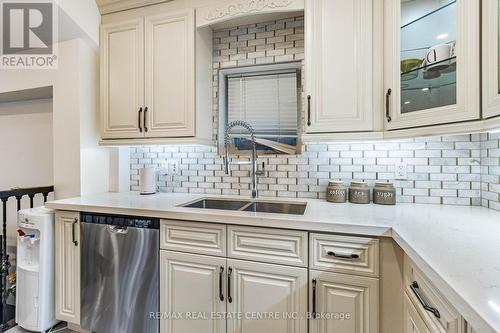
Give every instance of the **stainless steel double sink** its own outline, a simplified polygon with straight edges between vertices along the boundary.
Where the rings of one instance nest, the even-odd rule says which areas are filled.
[[[303,215],[305,211],[307,203],[296,203],[272,201],[262,201],[238,200],[211,198],[204,198],[196,201],[183,204],[180,206],[190,208],[213,209],[237,211],[257,212],[268,213]]]

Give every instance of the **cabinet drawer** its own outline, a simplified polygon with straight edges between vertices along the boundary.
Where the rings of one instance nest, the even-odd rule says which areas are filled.
[[[379,276],[379,240],[371,238],[345,236],[322,234],[310,234],[310,255],[311,269],[375,277]]]
[[[414,264],[406,255],[405,257],[404,272],[406,293],[413,303],[423,319],[432,332],[449,333],[464,333],[461,316],[443,296],[438,291],[429,280]],[[424,309],[423,303],[437,311],[437,312]]]
[[[161,220],[160,227],[160,249],[217,256],[226,256],[226,226],[221,224],[202,223],[181,221]]]
[[[275,229],[233,226],[228,226],[228,257],[231,258],[273,263],[274,264],[280,264],[304,267],[307,267],[307,232]]]

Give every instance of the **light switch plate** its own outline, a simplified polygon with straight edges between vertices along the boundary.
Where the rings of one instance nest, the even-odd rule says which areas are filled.
[[[395,164],[395,179],[400,180],[406,180],[407,178],[407,164],[403,162],[399,162]]]

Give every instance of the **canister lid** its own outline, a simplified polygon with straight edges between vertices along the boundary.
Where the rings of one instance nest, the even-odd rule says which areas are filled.
[[[368,187],[368,183],[364,181],[358,180],[355,180],[351,181],[351,186],[354,187]]]
[[[394,186],[394,184],[392,182],[388,181],[376,181],[375,184],[376,187],[393,188]]]
[[[343,181],[339,179],[334,179],[336,180],[330,180],[328,184],[328,186],[343,186],[344,184],[344,182]]]

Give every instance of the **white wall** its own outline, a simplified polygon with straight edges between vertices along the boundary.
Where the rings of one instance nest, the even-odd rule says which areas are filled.
[[[55,0],[61,10],[62,10],[69,16],[82,32],[86,34],[91,41],[97,45],[99,44],[99,34],[100,14],[95,0]]]
[[[26,102],[6,103],[0,103],[0,156],[2,156],[2,163],[0,163],[0,191],[14,187],[24,187],[53,185],[53,155],[52,136],[53,132],[52,119],[52,100],[35,100]],[[10,245],[14,241],[16,232],[16,199],[11,199],[8,203],[8,234]],[[36,196],[35,205],[43,205],[43,196]],[[23,202],[23,208],[29,208],[29,197],[24,197]],[[2,213],[0,209],[0,221],[2,221]]]
[[[53,86],[53,150],[54,182],[57,198],[65,198],[90,193],[108,191],[109,162],[108,149],[98,147],[98,91],[99,87],[98,74],[98,51],[81,39],[75,39],[58,44],[59,58],[58,68],[54,70],[0,70],[0,92],[11,91],[44,86]],[[96,169],[95,165],[101,166]]]

